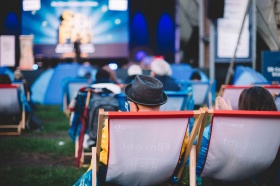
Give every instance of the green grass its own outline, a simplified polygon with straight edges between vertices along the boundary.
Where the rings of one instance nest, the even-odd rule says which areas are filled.
[[[3,138],[5,139],[1,139],[0,148],[1,149],[3,149],[1,153],[11,154],[12,153],[19,153],[23,152],[27,153],[31,153],[33,152],[54,155],[57,157],[69,156],[73,155],[74,150],[73,147],[73,143],[69,137],[69,139],[65,138],[55,139],[51,139],[23,138]],[[63,141],[65,145],[59,145],[59,141],[60,142]]]
[[[77,169],[75,166],[74,150],[75,146],[68,134],[69,124],[69,118],[61,111],[60,106],[48,106],[36,105],[35,114],[43,124],[43,131],[22,131],[21,136],[0,136],[0,185],[7,185],[11,186],[16,185],[40,186],[49,185],[57,185],[61,186],[66,185],[73,185],[86,170],[86,168]]]
[[[71,167],[72,168],[50,167],[37,168],[31,167],[26,167],[18,168],[14,167],[16,168],[4,168],[6,169],[1,168],[0,171],[0,183],[1,185],[18,186],[48,186],[52,185],[53,186],[69,186],[74,184],[76,179],[77,181],[81,175],[85,172],[85,169],[78,169]]]

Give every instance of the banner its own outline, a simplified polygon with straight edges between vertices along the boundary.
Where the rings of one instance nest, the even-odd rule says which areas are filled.
[[[276,81],[280,82],[280,52],[276,51],[263,51],[262,54],[262,73],[268,81]]]
[[[34,68],[32,68],[34,63],[33,46],[33,42],[34,36],[32,35],[22,35],[19,37],[20,43],[20,62],[19,66],[21,70],[31,70]]]
[[[0,66],[14,67],[15,65],[15,36],[11,35],[3,35],[1,36],[0,37]]]
[[[248,1],[240,0],[226,0],[224,10],[224,18],[219,18],[215,23],[215,47],[216,45],[215,54],[215,62],[230,62],[234,54],[243,20],[246,10]],[[252,45],[253,47],[252,36],[253,32],[252,25],[252,2],[251,5],[246,16],[238,46],[235,58],[236,58],[235,62],[252,62]]]

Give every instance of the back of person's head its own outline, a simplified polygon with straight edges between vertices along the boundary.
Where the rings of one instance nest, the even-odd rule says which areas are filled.
[[[22,80],[23,79],[23,75],[19,69],[18,69],[14,71],[14,79],[17,80]]]
[[[158,58],[154,59],[151,63],[151,72],[154,73],[156,74],[154,75],[163,76],[168,76],[172,75],[172,71],[171,67],[168,62],[167,63],[164,59],[160,58]]]
[[[241,93],[239,97],[238,108],[240,110],[249,110],[268,111],[277,111],[277,108],[274,101],[272,94],[266,89],[262,87],[258,86],[254,86],[247,89],[244,89]]]
[[[129,76],[138,75],[142,75],[143,74],[142,69],[140,66],[141,65],[133,64],[131,65],[130,65],[127,72]]]
[[[110,76],[110,78],[109,76],[110,81],[115,82],[117,82],[117,76],[115,71],[111,69],[108,65],[106,65],[101,68],[107,71],[108,73],[109,71]]]
[[[99,69],[96,74],[96,80],[104,79],[108,79],[109,81],[110,78],[110,74],[107,70],[103,69]]]
[[[156,78],[144,75],[136,75],[135,79],[132,84],[128,84],[125,88],[125,93],[127,97],[127,99],[135,103],[143,106],[152,107],[157,107],[167,102],[167,95],[164,93],[163,84],[157,79]]]
[[[0,74],[0,84],[11,84],[12,82],[9,76],[10,75],[4,74]]]
[[[201,80],[201,77],[198,71],[194,71],[191,76],[190,79],[193,80]]]

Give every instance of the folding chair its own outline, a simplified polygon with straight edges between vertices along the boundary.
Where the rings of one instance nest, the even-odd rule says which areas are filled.
[[[168,98],[167,102],[163,105],[161,106],[161,110],[164,111],[169,111],[189,110],[193,110],[193,106],[191,109],[191,104],[193,105],[194,100],[193,99],[192,89],[190,86],[189,89],[185,91],[164,91],[168,97]]]
[[[96,174],[99,168],[98,165],[100,154],[102,132],[103,123],[108,119],[108,137],[109,141],[107,169],[106,176],[106,182],[114,183],[120,185],[154,185],[165,182],[172,176],[179,161],[183,141],[187,134],[188,124],[190,118],[195,118],[195,125],[189,137],[188,143],[181,164],[185,165],[187,159],[192,145],[201,125],[204,115],[204,111],[166,111],[144,112],[106,112],[99,110],[99,120],[97,146],[92,149],[93,155],[92,159],[93,175],[93,181],[92,185],[96,185]],[[180,179],[184,166],[181,166],[176,177]]]
[[[0,135],[20,135],[21,131],[21,130],[25,128],[25,113],[24,104],[22,104],[20,97],[20,90],[19,86],[15,85],[6,84],[5,84],[0,85]]]
[[[214,82],[212,83],[213,82],[195,81],[180,81],[182,82],[178,82],[185,87],[191,87],[192,89],[193,95],[194,105],[206,105],[211,108],[212,106],[212,87],[214,86]]]
[[[74,99],[79,90],[84,87],[88,87],[89,85],[88,81],[85,79],[80,78],[78,79],[79,78],[75,79],[68,80],[64,82],[63,95],[63,112],[68,115],[69,113],[68,107],[71,100]]]
[[[247,111],[211,110],[206,112],[205,116],[212,116],[211,132],[208,149],[203,167],[201,172],[196,173],[202,177],[207,177],[225,181],[239,181],[251,178],[268,169],[275,159],[280,145],[280,113],[276,111]],[[190,161],[195,163],[199,151],[202,137],[199,136],[196,149],[192,149],[190,157]],[[196,164],[193,163],[189,170],[194,175],[196,171]]]
[[[249,88],[252,86],[242,86],[226,85],[222,85],[218,94],[220,96],[224,98],[225,99],[229,99],[233,110],[238,110],[238,100],[241,93],[245,88]],[[280,92],[280,85],[262,85],[262,87],[266,88],[268,91],[272,93],[276,92]]]

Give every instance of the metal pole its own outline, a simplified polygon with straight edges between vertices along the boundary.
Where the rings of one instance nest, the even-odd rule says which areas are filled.
[[[212,20],[210,20],[210,41],[209,45],[210,43],[209,50],[209,74],[210,80],[214,81],[215,79],[215,31],[214,24]]]
[[[178,64],[179,64],[181,59],[180,54],[180,24],[179,9],[179,5],[178,1],[180,0],[176,0],[175,3],[175,63]]]
[[[231,57],[230,65],[228,69],[227,75],[226,77],[225,84],[228,84],[231,76],[233,73],[233,67],[236,55],[236,54],[238,47],[239,41],[241,37],[241,35],[243,28],[246,17],[250,4],[251,0],[248,0],[247,6],[245,12],[244,16],[243,17],[241,28],[239,32],[238,38],[234,52],[232,59]]]
[[[201,68],[205,67],[205,57],[204,59],[205,53],[204,43],[203,39],[205,30],[204,27],[205,16],[204,13],[204,0],[199,0],[198,14],[199,26],[199,42],[198,40],[199,44],[199,67]]]
[[[256,55],[257,51],[256,47],[257,43],[257,10],[256,5],[257,7],[256,0],[252,0],[252,31],[253,29],[252,34],[252,67],[255,71],[256,69]]]

